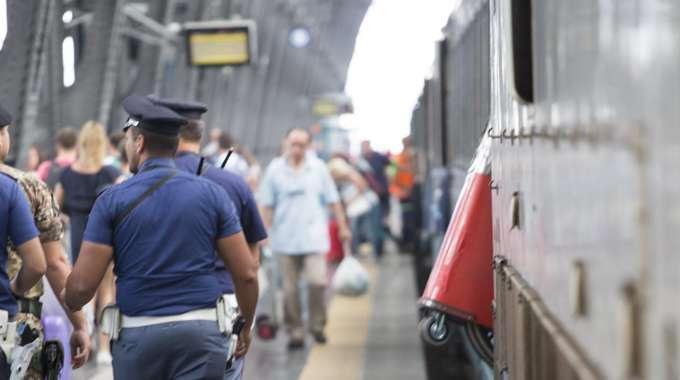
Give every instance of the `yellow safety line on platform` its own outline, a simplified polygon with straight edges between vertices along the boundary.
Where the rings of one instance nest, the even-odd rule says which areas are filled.
[[[372,313],[373,297],[373,288],[376,282],[378,272],[377,267],[370,263],[362,262],[369,274],[371,287],[368,293],[360,297],[350,297],[334,296],[331,300],[328,310],[329,319],[326,330],[329,342],[325,345],[316,345],[311,349],[305,366],[298,380],[360,380],[364,365],[365,351],[369,325]]]

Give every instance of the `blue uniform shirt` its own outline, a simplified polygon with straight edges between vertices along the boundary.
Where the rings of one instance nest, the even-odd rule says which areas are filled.
[[[17,311],[17,302],[10,289],[9,279],[6,271],[7,255],[6,247],[9,237],[15,246],[19,246],[32,239],[38,236],[38,231],[34,223],[34,219],[29,206],[28,201],[17,183],[6,175],[0,174],[0,309],[7,311],[12,318]]]
[[[97,199],[90,215],[84,235],[84,241],[113,246],[117,291],[117,303],[122,313],[131,316],[151,316],[174,315],[198,309],[214,307],[216,300],[222,293],[215,273],[216,240],[239,232],[241,228],[233,207],[226,193],[214,183],[176,169],[172,159],[153,158],[144,162],[137,175],[107,190]],[[132,202],[156,182],[174,170],[179,172],[145,200],[116,227],[113,226],[114,218]]]
[[[265,227],[260,215],[252,192],[245,181],[239,176],[228,171],[222,170],[211,165],[205,165],[203,173],[203,177],[216,183],[226,191],[234,206],[236,214],[239,219],[247,242],[252,244],[260,241],[266,239],[267,235]],[[200,162],[200,157],[196,154],[188,152],[180,152],[175,161],[178,168],[191,173],[196,173]],[[223,293],[234,293],[234,288],[232,279],[222,260],[218,258],[216,262],[217,274]]]

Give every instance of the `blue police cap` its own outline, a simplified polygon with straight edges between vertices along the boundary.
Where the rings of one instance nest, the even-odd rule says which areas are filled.
[[[207,112],[208,108],[205,104],[199,102],[179,100],[179,99],[160,98],[154,95],[148,95],[147,97],[155,104],[163,106],[171,109],[180,115],[188,119],[200,120],[203,113]]]
[[[178,136],[180,127],[186,124],[187,120],[169,108],[155,104],[148,97],[137,95],[130,95],[123,100],[122,104],[125,111],[130,115],[124,127],[124,131],[131,127],[135,127],[159,134],[170,136]]]
[[[10,113],[0,104],[0,128],[10,125],[12,121],[12,117]]]

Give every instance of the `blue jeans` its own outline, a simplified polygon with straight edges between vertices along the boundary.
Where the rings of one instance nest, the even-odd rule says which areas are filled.
[[[217,322],[197,320],[191,321],[173,322],[139,327],[122,329],[119,339],[112,343],[113,369],[115,379],[207,379],[222,380],[225,375],[228,342],[226,336],[219,332]]]
[[[362,238],[371,243],[374,252],[376,256],[380,257],[383,253],[384,237],[381,209],[379,204],[372,207],[371,210],[357,217],[353,218],[351,222],[352,238],[352,251],[355,255],[358,251],[358,247],[362,240]]]

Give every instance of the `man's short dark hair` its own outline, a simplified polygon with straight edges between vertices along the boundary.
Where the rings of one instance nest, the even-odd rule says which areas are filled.
[[[77,137],[78,137],[77,133],[74,128],[70,127],[66,127],[59,130],[56,135],[56,139],[57,145],[64,149],[70,150],[75,148],[77,141]]]
[[[126,164],[130,163],[129,162],[129,160],[126,149],[125,150],[125,145],[122,141],[117,148],[120,155],[120,157],[121,163]]]
[[[125,137],[125,136],[124,132],[120,131],[116,131],[118,132],[114,132],[109,135],[109,139],[111,146],[118,148],[118,147],[121,143]]]
[[[197,143],[201,141],[205,127],[204,121],[200,120],[189,119],[187,124],[181,127],[179,133],[181,139],[191,142]]]
[[[230,135],[225,131],[222,131],[219,138],[218,142],[219,148],[224,150],[229,149],[234,146],[234,141]]]
[[[168,136],[148,131],[148,130],[137,128],[131,128],[133,139],[140,135],[144,137],[146,151],[153,156],[174,156],[176,152],[179,140],[179,137],[175,136]]]

